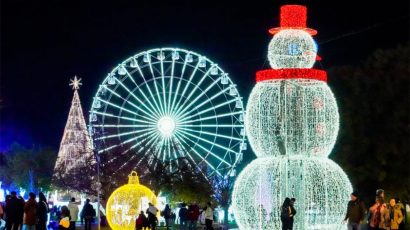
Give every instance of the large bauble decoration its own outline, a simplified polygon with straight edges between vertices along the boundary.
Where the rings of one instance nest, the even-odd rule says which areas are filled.
[[[295,218],[294,229],[328,229],[337,229],[341,227],[341,221],[344,217],[346,209],[346,205],[349,200],[352,188],[348,178],[342,169],[330,159],[319,157],[313,157],[307,158],[303,156],[298,156],[284,157],[281,156],[277,157],[271,157],[259,158],[250,163],[239,175],[235,183],[232,197],[234,214],[240,229],[264,229],[268,230],[277,229],[281,229],[280,212],[280,208],[283,202],[286,197],[296,197],[295,207],[297,211]]]
[[[156,206],[157,200],[155,194],[151,190],[145,186],[139,184],[139,180],[136,172],[134,170],[129,176],[129,183],[118,188],[111,194],[108,200],[106,207],[107,216],[107,220],[111,228],[115,230],[135,230],[135,221],[141,211],[145,211],[149,206],[149,202]]]
[[[339,116],[336,101],[330,89],[326,83],[322,81],[303,79],[294,79],[290,80],[272,80],[260,82],[256,84],[251,93],[247,104],[245,124],[249,141],[256,155],[260,157],[278,155],[290,155],[301,154],[309,156],[328,156],[330,153],[335,143],[339,127]]]

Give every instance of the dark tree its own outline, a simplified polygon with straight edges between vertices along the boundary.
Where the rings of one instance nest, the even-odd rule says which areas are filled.
[[[49,148],[36,148],[28,149],[16,143],[14,143],[6,154],[3,155],[2,159],[2,163],[0,166],[0,181],[9,186],[17,188],[20,187],[28,191],[33,191],[35,192],[39,190],[44,191],[49,191],[53,172],[53,168],[56,157],[55,151]]]
[[[228,213],[229,207],[231,204],[232,191],[236,177],[232,177],[228,175],[226,176],[220,176],[216,175],[211,178],[213,190],[214,197],[217,202],[222,208],[224,211],[224,224],[228,226]]]
[[[410,192],[410,180],[409,115],[410,103],[409,99],[410,73],[409,63],[410,45],[406,44],[390,50],[377,50],[364,62],[358,66],[346,66],[334,68],[329,71],[329,83],[334,92],[337,99],[341,118],[341,123],[338,141],[331,157],[340,164],[347,173],[354,187],[367,197],[367,202],[374,202],[375,189],[382,188],[386,190],[386,196],[393,197],[397,196],[408,200]]]

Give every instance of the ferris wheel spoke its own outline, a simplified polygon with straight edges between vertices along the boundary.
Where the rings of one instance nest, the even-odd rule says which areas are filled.
[[[193,158],[189,152],[181,142],[180,140],[184,141],[184,143],[188,145],[183,139],[183,137],[178,137],[178,135],[176,135],[175,142],[179,142],[175,145],[178,146],[185,152],[185,154],[181,156],[183,157],[188,156],[191,161],[187,161],[194,164],[194,167],[196,167],[200,173],[205,177],[203,178],[207,178],[207,177],[196,162]],[[201,155],[199,155],[200,158],[208,164],[209,164],[205,159],[201,158]]]
[[[214,115],[215,116],[210,116],[206,117],[193,120],[183,121],[185,122],[181,122],[178,124],[182,124],[182,125],[196,122],[201,121],[209,120],[211,119],[225,117],[244,113],[241,111],[238,111],[229,113]]]
[[[174,157],[176,159],[178,167],[179,165],[178,157],[179,159],[179,157],[183,157],[183,155],[178,156],[178,152],[179,154],[180,152],[178,149],[178,145],[177,140],[174,139],[176,138],[171,138],[170,140],[172,144],[172,149],[169,151],[173,151]]]
[[[169,163],[170,169],[170,171],[173,171],[172,168],[171,152],[170,144],[170,140],[171,139],[167,138],[166,143],[167,143],[166,147],[168,155],[168,159],[170,159]],[[177,160],[176,157],[175,160]],[[175,151],[174,154],[175,156]]]
[[[162,87],[163,97],[164,109],[164,113],[165,115],[167,111],[167,107],[166,90],[165,81],[164,66],[163,59],[165,58],[161,58],[160,60],[161,76]],[[162,51],[163,50],[159,51],[162,52]]]
[[[148,135],[153,132],[157,132],[154,130],[150,131],[148,131],[148,132],[144,134],[139,136],[133,137],[122,142],[118,144],[116,144],[106,148],[99,151],[97,152],[100,153],[110,150],[119,146],[123,146],[123,145],[135,140],[142,137],[146,135]]]
[[[207,124],[193,125],[186,124],[179,126],[182,127],[200,127],[198,128],[206,127],[210,127],[227,128],[241,128],[245,127],[243,125],[227,124]]]
[[[186,128],[180,127],[180,129],[191,132],[193,132],[201,134],[205,134],[211,136],[215,136],[227,139],[241,141],[243,140],[240,138],[219,134],[209,132],[200,130],[200,131],[188,128]]]
[[[229,166],[232,167],[232,164],[231,164],[224,159],[223,159],[216,154],[209,150],[213,148],[208,148],[208,149],[201,145],[202,144],[196,143],[198,146],[206,152],[210,153],[211,155],[222,162],[223,162]],[[202,140],[203,141],[214,146],[214,145],[217,146],[216,143],[211,142],[200,137],[181,130],[181,135],[185,136],[185,134],[196,139]],[[231,151],[233,150],[228,150]],[[227,150],[226,148],[225,150]]]
[[[199,153],[197,152],[195,148],[191,148],[192,151],[200,158],[210,167],[214,170],[216,170],[214,166],[208,161]],[[180,136],[180,140],[188,146],[190,145],[184,140],[187,140],[193,143],[194,144],[198,144],[196,143],[189,138],[182,134],[183,133],[178,133],[180,134],[177,134],[177,136]],[[189,152],[185,152],[188,154],[189,154]],[[192,157],[191,158],[192,160]],[[198,167],[199,169],[199,166]]]
[[[181,73],[181,75],[179,79],[175,93],[172,95],[174,95],[171,106],[170,111],[173,111],[174,110],[174,106],[176,101],[177,96],[178,98],[179,92],[179,91],[183,77],[185,73],[185,71],[187,64],[187,58],[185,58]],[[189,52],[187,55],[190,54]]]
[[[209,68],[207,71],[201,78],[197,84],[195,84],[194,88],[193,88],[188,96],[184,101],[180,107],[176,110],[176,114],[178,114],[181,110],[185,108],[184,105],[185,107],[185,105],[189,100],[192,96],[197,90],[204,80],[208,77],[210,72],[212,68]],[[215,82],[217,82],[216,80]]]
[[[106,104],[119,109],[119,110],[123,110],[134,115],[139,116],[140,116],[140,115],[132,111],[125,108],[119,106],[113,103],[107,101],[100,98],[98,98],[98,100]],[[153,122],[147,121],[146,120],[134,119],[136,121],[143,123],[153,124]]]
[[[156,93],[158,100],[161,112],[161,115],[164,115],[165,114],[163,105],[162,104],[160,96],[160,93],[157,85],[156,78],[153,68],[152,61],[151,63],[151,58],[149,58],[148,61],[149,67],[152,77],[154,85],[154,87],[156,91]],[[153,94],[152,96],[154,96]]]
[[[229,86],[231,87],[228,87],[222,90],[206,100],[205,100],[198,105],[193,108],[187,113],[185,113],[185,115],[189,114],[205,105],[206,104],[213,100],[219,96],[223,94],[232,88],[234,86]]]
[[[142,90],[137,86],[137,87],[139,91],[144,97],[148,103],[154,110],[154,111],[147,107],[144,102],[139,99],[129,88],[124,85],[121,81],[117,80],[117,81],[122,88],[123,88],[135,99],[145,108],[150,112],[152,113],[150,114],[144,110],[133,104],[136,108],[140,110],[146,114],[154,119],[158,119],[159,115],[159,113],[151,103],[146,96]],[[131,78],[132,80],[132,78],[127,71],[129,78]],[[126,101],[129,103],[132,103],[128,101]],[[113,92],[112,90],[109,91]]]
[[[102,124],[104,125],[97,124],[93,125],[95,124],[91,125],[94,127],[101,127],[105,128],[103,127],[114,128],[128,128],[126,127],[131,128],[143,128],[150,127],[153,125],[129,125],[113,124]]]
[[[145,76],[142,71],[141,68],[138,63],[136,63],[136,67],[138,71],[138,72],[143,79],[144,80],[144,84],[146,87],[155,105],[154,108],[156,110],[159,117],[162,116],[160,109],[160,107],[157,102],[155,97],[145,77]],[[150,101],[146,95],[143,92],[137,84],[136,86],[139,90],[144,96],[147,101],[148,102],[152,105],[150,102]],[[152,69],[151,65],[150,66]]]
[[[151,122],[155,122],[155,116],[153,112],[147,108],[152,114],[150,114],[133,103],[128,100],[127,100],[120,95],[113,91],[107,87],[105,86],[106,89],[116,96],[140,111],[146,114],[148,116],[139,115],[139,116],[147,119],[153,121]]]
[[[195,138],[212,145],[213,146],[219,147],[219,148],[236,154],[237,152],[223,146],[218,144],[205,139],[197,135],[193,134],[190,133],[186,131],[180,130],[180,131],[189,136]],[[219,155],[214,154],[215,157],[220,160],[225,162],[226,163],[230,166],[233,166],[227,162],[223,159],[218,156]]]
[[[149,146],[146,151],[147,152],[149,153],[154,145],[155,142],[156,144],[156,140],[160,137],[157,135],[152,139],[150,140],[151,142],[151,146],[149,141],[148,143],[147,141],[147,146]],[[144,156],[137,162],[136,167],[137,168],[140,164],[147,156],[151,156],[151,157],[155,154],[144,154]],[[138,152],[142,151],[145,148],[143,147],[141,148],[140,148]]]
[[[133,118],[125,116],[119,116],[108,113],[96,111],[94,110],[92,110],[92,113],[98,114],[103,116],[119,118],[120,119],[132,121],[140,122],[142,121],[134,118]],[[148,123],[149,125],[153,125],[151,124],[153,123],[145,121],[141,123]]]
[[[191,83],[193,78],[195,75],[199,67],[199,62],[198,62],[195,67],[189,78],[187,83],[185,85],[181,95],[185,95],[187,89]],[[178,111],[181,103],[181,101],[183,97],[181,96],[180,96],[178,101],[175,106],[174,110],[177,111]],[[181,74],[181,78],[183,77]]]
[[[186,106],[182,108],[182,112],[181,110],[176,112],[176,116],[180,116],[182,114],[189,108],[197,101],[205,95],[210,89],[216,85],[217,85],[219,80],[214,81],[212,84],[211,84],[203,91],[193,100]]]
[[[165,138],[162,138],[158,146],[159,149],[158,154],[159,152],[158,157],[159,158],[161,158],[161,154],[162,156],[162,161],[165,162],[165,158],[166,154],[164,148],[166,140]]]
[[[140,149],[138,151],[139,154],[144,148],[144,146],[141,146],[141,143],[143,143],[148,139],[154,136],[154,138],[156,134],[157,133],[153,132],[152,133],[140,141],[136,143],[132,146],[129,148],[125,150],[119,155],[108,161],[107,164],[114,162],[116,159],[126,154],[130,151],[134,149],[139,146],[140,146]],[[147,146],[149,142],[148,140],[147,144]]]
[[[133,131],[117,134],[116,134],[105,136],[99,137],[95,139],[97,140],[101,140],[117,137],[125,136],[133,134],[135,134],[147,131],[153,130],[156,128],[154,127],[148,127],[150,128],[140,129]]]
[[[231,99],[231,100],[221,103],[213,107],[211,107],[207,109],[201,111],[201,112],[188,116],[187,116],[189,113],[183,115],[179,121],[181,122],[192,118],[213,110],[218,108],[229,104],[237,101],[237,99]],[[192,112],[191,110],[190,112]]]
[[[146,137],[145,137],[141,140],[136,143],[126,150],[122,152],[119,156],[124,155],[130,151],[134,149],[139,146],[140,147],[137,152],[139,153],[145,148],[144,145],[140,145],[143,143],[147,140],[149,141],[147,142],[146,143],[147,147],[151,141],[157,136],[156,132],[151,132],[147,133]]]
[[[171,70],[170,79],[170,83],[168,97],[168,106],[167,113],[169,114],[171,111],[171,102],[173,85],[173,81],[175,66],[175,60],[176,59],[172,58]]]

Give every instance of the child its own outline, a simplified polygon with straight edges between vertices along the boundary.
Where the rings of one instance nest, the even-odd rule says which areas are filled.
[[[61,219],[59,223],[59,230],[68,230],[70,226],[70,214],[69,210],[67,206],[62,206],[61,211]]]

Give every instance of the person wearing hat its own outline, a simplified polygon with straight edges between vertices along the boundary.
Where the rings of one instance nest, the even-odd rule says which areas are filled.
[[[363,202],[362,201],[358,199],[358,194],[357,192],[353,192],[352,194],[351,192],[351,200],[348,202],[346,215],[345,216],[344,221],[347,221],[348,230],[358,230],[360,225],[360,224],[364,218],[366,209]]]
[[[376,192],[376,198],[380,198],[384,204],[384,190],[382,189],[377,189]]]
[[[149,207],[146,212],[148,215],[148,219],[149,225],[151,229],[151,230],[155,230],[158,221],[157,217],[158,209],[151,203],[149,203]]]

